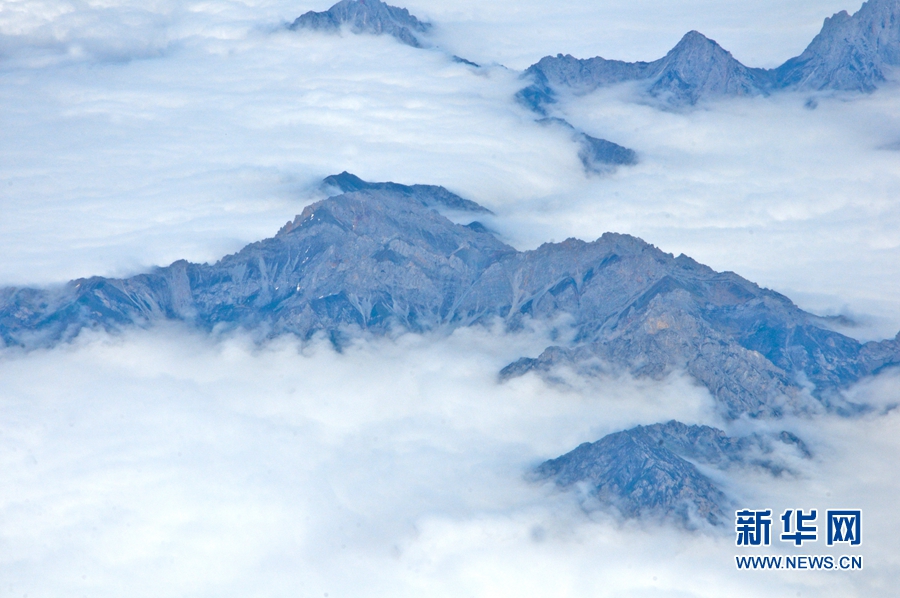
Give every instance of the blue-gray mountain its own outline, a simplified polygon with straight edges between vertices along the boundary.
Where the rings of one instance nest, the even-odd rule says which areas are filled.
[[[347,193],[359,191],[385,191],[389,193],[403,195],[413,201],[417,201],[423,206],[441,210],[465,211],[489,214],[493,212],[474,202],[463,198],[449,191],[443,187],[431,185],[404,185],[391,182],[368,182],[350,173],[345,171],[337,175],[329,176],[322,180],[321,188],[332,195],[336,192],[341,193]]]
[[[629,81],[640,82],[642,92],[662,105],[675,107],[693,105],[706,98],[765,95],[780,90],[820,91],[831,90],[870,92],[889,78],[891,72],[900,62],[900,0],[868,0],[853,17],[843,11],[826,20],[822,29],[802,54],[771,70],[746,67],[715,42],[695,31],[688,32],[665,57],[652,62],[627,62],[602,58],[580,59],[561,54],[545,57],[524,72],[532,83],[517,94],[519,101],[540,114],[547,114],[548,107],[557,101],[561,90],[583,95],[602,87]]]
[[[354,33],[387,34],[396,38],[405,44],[418,48],[423,46],[417,34],[426,34],[432,26],[428,23],[420,21],[405,9],[392,6],[378,0],[342,0],[323,13],[310,11],[300,16],[290,26],[290,30],[307,29],[329,31],[337,31],[345,24]]]
[[[595,443],[585,443],[563,456],[544,462],[533,471],[535,480],[551,479],[562,489],[581,488],[587,509],[595,501],[603,505],[612,505],[625,517],[663,516],[675,518],[678,522],[690,525],[702,520],[717,526],[729,520],[725,511],[733,502],[720,487],[699,469],[698,465],[723,470],[746,467],[762,468],[777,476],[789,469],[783,462],[783,457],[790,453],[796,458],[810,457],[810,452],[799,438],[787,431],[775,436],[757,434],[741,437],[730,437],[720,430],[708,426],[688,425],[672,420],[668,423],[637,427],[608,435]]]
[[[84,328],[118,329],[167,319],[183,321],[203,329],[241,327],[269,336],[290,333],[306,339],[323,332],[340,345],[342,335],[383,334],[396,330],[444,330],[502,320],[510,331],[520,328],[528,318],[547,322],[567,313],[573,323],[573,340],[512,364],[502,371],[505,378],[530,371],[551,376],[560,364],[588,375],[622,367],[635,375],[662,378],[672,371],[685,370],[711,391],[725,417],[776,415],[818,408],[846,409],[838,389],[900,361],[900,339],[862,344],[829,329],[825,320],[803,311],[782,295],[762,288],[730,272],[719,273],[685,256],[675,257],[631,236],[608,233],[592,243],[571,239],[519,253],[479,226],[456,225],[428,205],[445,205],[450,192],[438,186],[384,186],[341,194],[312,204],[272,238],[256,242],[212,265],[181,262],[125,279],[96,277],[76,280],[54,289],[10,288],[0,289],[0,338],[5,345],[32,348],[70,339]],[[356,179],[339,174],[338,184]]]
[[[578,143],[580,148],[578,156],[587,173],[605,174],[611,172],[616,166],[625,165],[632,165],[637,163],[637,155],[635,151],[604,139],[596,138],[578,130],[565,120],[558,118],[551,118],[547,117],[536,121],[547,126],[558,126],[570,132],[574,141]]]

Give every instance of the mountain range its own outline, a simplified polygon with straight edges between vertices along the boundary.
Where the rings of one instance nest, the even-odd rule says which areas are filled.
[[[725,508],[734,506],[733,501],[701,468],[717,470],[720,475],[728,471],[752,468],[776,476],[792,472],[783,461],[785,456],[802,459],[812,457],[811,452],[797,436],[785,431],[778,434],[753,434],[741,437],[730,437],[721,430],[707,426],[684,424],[674,420],[664,423],[637,427],[607,435],[595,443],[584,443],[569,453],[543,463],[534,469],[531,477],[536,481],[551,480],[559,487],[565,489],[581,486],[584,506],[588,509],[596,502],[613,507],[627,517],[652,516],[672,519],[690,527],[702,522],[719,526],[729,520]]]
[[[306,29],[311,30],[338,31],[345,25],[355,34],[391,35],[404,44],[417,48],[423,48],[425,44],[415,34],[427,34],[431,28],[430,24],[419,20],[405,9],[392,6],[378,0],[341,0],[327,11],[321,12],[310,11],[300,16],[288,27],[292,30]],[[636,164],[638,155],[632,150],[607,140],[594,137],[576,129],[562,119],[540,119],[543,124],[560,125],[570,132],[579,149],[578,155],[586,173],[603,174],[609,173],[618,166]],[[452,56],[453,61],[478,68],[478,64],[457,56]]]
[[[31,349],[68,341],[85,329],[119,330],[173,319],[204,330],[243,328],[265,338],[289,333],[305,339],[324,334],[339,348],[353,336],[436,331],[501,322],[511,332],[522,329],[529,321],[556,322],[565,315],[572,325],[557,336],[571,339],[511,363],[498,374],[501,381],[532,371],[553,381],[560,366],[587,376],[621,372],[658,379],[683,370],[708,389],[725,419],[772,417],[829,410],[852,415],[865,407],[845,402],[840,391],[850,384],[900,362],[900,338],[863,344],[830,329],[828,320],[803,311],[785,297],[728,272],[717,272],[685,256],[672,256],[633,236],[609,233],[592,242],[570,239],[521,252],[502,242],[477,220],[461,226],[439,212],[486,214],[488,210],[439,186],[369,183],[346,172],[326,178],[322,187],[340,193],[309,205],[273,237],[252,244],[210,265],[181,261],[127,278],[90,277],[53,288],[0,288],[0,338],[5,346]],[[660,431],[627,432],[628,446],[651,433],[668,452],[643,441],[642,450],[652,452],[653,463],[636,452],[627,458],[621,451],[625,436],[602,440],[537,469],[564,487],[584,478],[594,486],[594,497],[618,506],[626,515],[653,512],[682,517],[689,511],[715,523],[726,500],[721,489],[681,461],[712,458],[700,449],[714,433],[720,446],[740,446],[757,441],[723,439],[719,431],[683,431],[692,441],[671,441],[671,426]],[[639,493],[625,478],[643,484]]]
[[[523,73],[532,83],[517,94],[519,101],[540,114],[547,114],[548,107],[557,101],[562,89],[580,96],[602,87],[630,81],[639,82],[641,94],[662,106],[679,107],[694,105],[701,101],[721,97],[768,95],[780,91],[799,91],[810,92],[833,91],[870,92],[890,79],[892,71],[900,64],[900,0],[869,0],[852,16],[842,11],[826,19],[821,30],[802,54],[773,69],[750,68],[743,65],[717,43],[696,31],[689,31],[663,58],[650,62],[627,62],[602,58],[578,59],[568,55],[546,56]]]

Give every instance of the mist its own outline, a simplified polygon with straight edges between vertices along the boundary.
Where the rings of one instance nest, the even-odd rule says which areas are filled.
[[[549,385],[531,375],[499,385],[498,367],[547,341],[539,329],[513,336],[482,328],[458,330],[448,337],[411,335],[358,343],[338,355],[326,341],[303,345],[288,337],[259,346],[237,335],[214,339],[184,330],[162,328],[116,336],[86,334],[73,345],[23,356],[7,352],[0,363],[3,415],[0,431],[4,478],[0,518],[4,594],[38,596],[81,592],[86,595],[348,596],[581,595],[755,596],[790,590],[825,596],[889,596],[898,567],[892,547],[900,522],[892,508],[899,484],[889,465],[900,455],[895,411],[856,420],[832,418],[747,424],[799,432],[814,451],[814,459],[793,461],[794,473],[776,478],[753,470],[733,472],[728,491],[749,506],[788,508],[861,507],[865,514],[865,571],[759,575],[735,570],[733,533],[728,529],[687,532],[668,523],[624,521],[605,511],[585,512],[575,496],[525,479],[533,465],[626,426],[672,419],[719,425],[708,392],[677,375],[661,383],[618,378],[597,380],[582,388]],[[897,401],[895,374],[857,387],[856,400]]]

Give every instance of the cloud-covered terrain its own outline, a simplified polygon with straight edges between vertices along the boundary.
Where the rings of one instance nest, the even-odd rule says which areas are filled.
[[[768,595],[889,596],[900,569],[896,554],[897,432],[897,376],[889,371],[852,388],[849,398],[877,406],[864,418],[719,422],[707,391],[677,373],[661,383],[614,376],[557,387],[531,374],[500,384],[496,373],[510,361],[548,346],[547,330],[459,329],[452,334],[363,341],[338,354],[325,342],[281,338],[260,346],[237,334],[211,338],[175,327],[113,336],[91,332],[57,349],[0,353],[0,588],[5,595],[207,596],[763,596]],[[590,240],[609,230],[628,234],[782,292],[813,313],[850,315],[859,322],[841,332],[863,339],[892,338],[900,327],[900,150],[897,87],[888,86],[871,95],[820,97],[811,111],[805,95],[723,101],[689,112],[666,112],[632,102],[627,87],[567,100],[565,118],[581,130],[636,150],[640,162],[605,176],[586,176],[568,132],[542,126],[514,100],[521,70],[549,53],[645,60],[663,55],[688,29],[700,30],[749,66],[772,67],[801,52],[831,13],[860,7],[836,1],[583,3],[415,1],[401,5],[432,25],[429,49],[414,49],[388,37],[286,30],[298,15],[328,3],[216,0],[209,2],[5,2],[0,10],[0,285],[49,284],[94,274],[125,276],[180,259],[211,261],[274,232],[316,198],[321,178],[347,169],[367,180],[441,185],[494,211],[485,222],[518,250],[573,236]],[[866,514],[863,572],[738,573],[730,531],[690,534],[663,524],[622,522],[603,510],[586,515],[576,497],[525,479],[530,467],[619,429],[673,418],[746,432],[771,426],[803,436],[815,456],[780,478],[729,479],[729,492],[753,508],[861,507]],[[485,65],[477,68],[452,61],[454,54]]]

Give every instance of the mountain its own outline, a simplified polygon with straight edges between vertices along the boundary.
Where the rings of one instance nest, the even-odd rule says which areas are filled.
[[[405,44],[419,49],[423,46],[416,34],[425,34],[431,29],[431,24],[419,20],[405,9],[392,6],[378,0],[342,0],[323,13],[310,11],[300,16],[288,27],[293,30],[306,29],[329,31],[337,31],[346,24],[353,33],[386,34],[393,36]]]
[[[852,411],[838,391],[854,381],[900,362],[900,338],[863,344],[828,329],[826,321],[799,309],[788,299],[729,272],[719,273],[685,256],[674,257],[633,236],[607,233],[592,243],[572,239],[521,252],[501,242],[482,226],[455,224],[431,208],[436,186],[385,186],[334,195],[311,205],[273,237],[252,244],[212,265],[182,261],[125,279],[93,277],[50,289],[0,288],[0,337],[5,345],[33,348],[68,340],[87,327],[115,331],[130,326],[149,326],[160,320],[178,320],[203,329],[245,328],[263,337],[289,333],[305,339],[324,333],[339,347],[348,336],[409,331],[444,330],[502,320],[509,331],[521,328],[527,319],[552,322],[567,313],[573,324],[573,340],[510,364],[500,373],[504,379],[531,371],[551,378],[560,365],[589,376],[605,371],[627,371],[637,376],[661,378],[673,371],[684,370],[709,389],[725,418],[760,417],[825,408]],[[338,175],[338,184],[356,179]]]
[[[711,96],[742,96],[766,94],[770,77],[766,71],[746,68],[714,41],[692,30],[664,57],[656,61],[631,63],[597,57],[583,60],[560,54],[555,57],[545,57],[525,71],[524,76],[533,79],[533,84],[518,92],[519,101],[540,113],[546,113],[547,106],[557,101],[557,89],[566,88],[579,95],[586,94],[599,88],[628,81],[643,81],[645,93],[672,106],[693,105],[703,98]]]
[[[673,518],[680,523],[694,526],[700,521],[719,526],[729,520],[725,510],[734,503],[717,484],[699,469],[698,465],[722,471],[739,468],[756,467],[777,476],[789,469],[781,462],[779,454],[788,450],[798,457],[811,457],[810,452],[799,438],[786,431],[774,437],[757,434],[743,437],[730,437],[721,430],[707,426],[687,425],[673,420],[668,423],[637,427],[608,435],[595,443],[585,443],[563,456],[546,461],[534,469],[533,480],[551,480],[562,489],[582,488],[585,500],[583,504],[589,508],[593,502],[613,506],[625,517],[641,517],[652,516]]]
[[[578,156],[587,173],[604,174],[611,172],[616,166],[625,165],[633,165],[637,163],[637,155],[635,151],[610,141],[593,137],[578,130],[562,118],[541,118],[537,122],[550,126],[558,126],[568,131],[580,148]]]
[[[650,95],[672,105],[693,105],[705,97],[726,97],[766,95],[770,76],[763,69],[751,69],[744,66],[718,44],[693,30],[685,35],[667,55],[656,63],[647,90]]]
[[[842,11],[825,20],[821,31],[800,56],[791,59],[774,71],[777,87],[802,90],[837,90],[871,92],[888,79],[892,70],[900,64],[900,0],[868,0],[853,17]]]
[[[704,100],[725,97],[764,95],[779,91],[815,91],[830,90],[870,92],[889,79],[894,68],[900,64],[900,0],[868,0],[853,17],[843,11],[825,20],[822,30],[800,56],[791,59],[776,69],[747,68],[715,42],[695,31],[688,32],[664,58],[651,62],[626,62],[601,58],[577,59],[569,55],[546,56],[527,69],[522,76],[532,82],[516,94],[519,102],[540,114],[547,115],[549,106],[558,102],[562,89],[580,96],[599,88],[629,81],[640,82],[640,93],[666,107],[692,106]]]
[[[334,190],[340,193],[347,193],[359,191],[385,191],[389,193],[403,195],[414,201],[418,201],[422,206],[440,209],[486,213],[491,215],[491,211],[470,200],[465,199],[440,186],[418,184],[409,186],[390,182],[367,182],[354,175],[345,171],[337,175],[332,175],[323,179],[321,187],[327,192]]]

